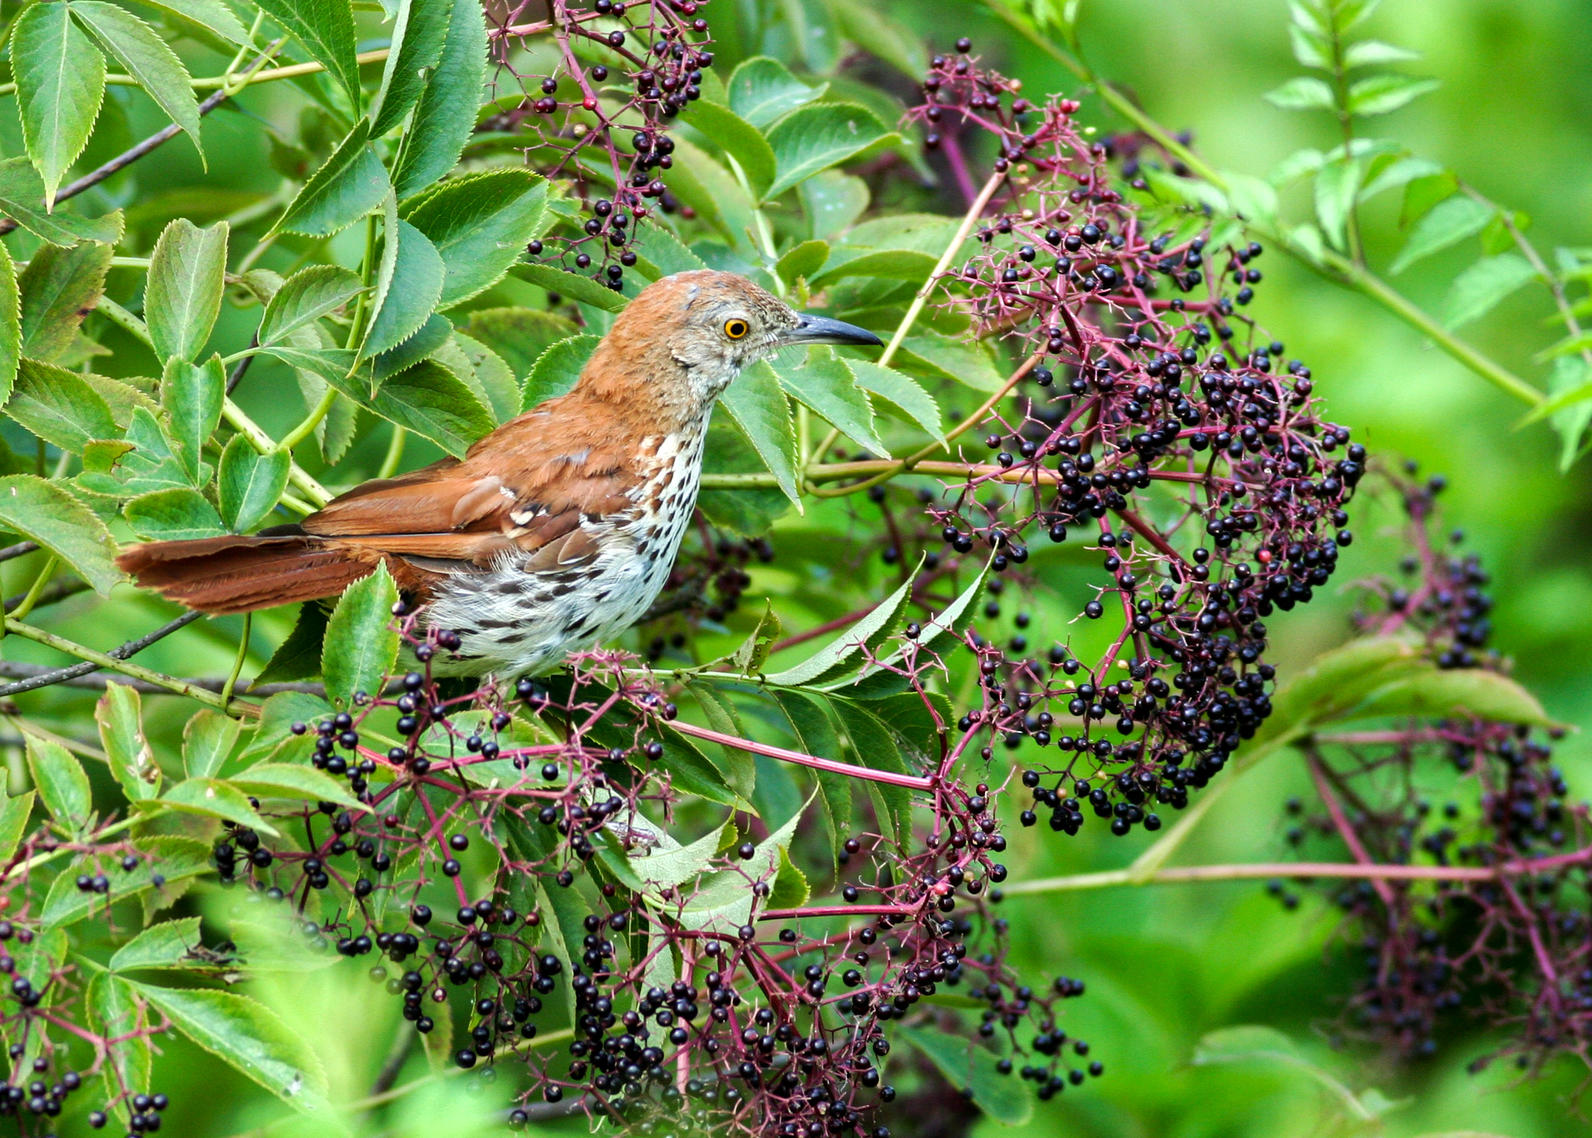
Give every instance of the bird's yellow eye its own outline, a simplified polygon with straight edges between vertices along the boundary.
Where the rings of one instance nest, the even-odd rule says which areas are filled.
[[[749,324],[744,319],[733,318],[724,323],[723,330],[725,335],[732,340],[738,340],[745,337],[750,331]]]

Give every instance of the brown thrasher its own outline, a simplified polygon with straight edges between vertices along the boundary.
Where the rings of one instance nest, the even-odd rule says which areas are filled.
[[[129,547],[117,560],[138,582],[188,606],[212,613],[233,613],[334,596],[384,563],[406,595],[423,604],[426,626],[459,634],[457,651],[435,653],[433,668],[443,674],[523,674],[553,667],[569,652],[593,645],[630,627],[648,610],[670,573],[697,498],[705,438],[713,404],[744,366],[785,345],[882,343],[873,333],[840,321],[797,312],[763,289],[731,273],[701,270],[672,275],[648,286],[623,310],[591,356],[573,389],[503,424],[473,444],[463,459],[448,458],[398,478],[367,481],[295,524],[254,535],[152,543]]]

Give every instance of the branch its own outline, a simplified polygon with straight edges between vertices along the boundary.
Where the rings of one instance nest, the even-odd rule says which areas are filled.
[[[826,772],[928,792],[934,788],[934,780],[927,777],[907,775],[859,766],[736,737],[716,731],[677,721],[670,721],[669,726],[681,734],[751,753],[795,763]]]
[[[170,688],[132,677],[98,674],[96,666],[87,673],[81,672],[62,678],[46,679],[37,686],[45,683],[86,690],[104,690],[110,683],[123,684],[142,694],[173,694]],[[236,685],[232,691],[235,696],[251,696],[263,698],[284,692],[299,692],[324,696],[324,685],[312,682],[280,682],[253,686]],[[62,673],[82,668],[82,664],[60,669],[25,662],[0,660],[0,677],[28,680],[37,677],[60,677]],[[225,684],[225,679],[184,677],[181,682],[203,690],[221,694]],[[10,687],[0,690],[0,698],[11,691]]]

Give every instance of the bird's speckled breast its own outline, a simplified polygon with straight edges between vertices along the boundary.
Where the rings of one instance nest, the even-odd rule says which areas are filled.
[[[549,671],[570,653],[600,644],[630,628],[651,606],[670,575],[698,496],[706,425],[705,420],[692,431],[643,438],[637,453],[638,482],[629,496],[635,505],[622,513],[583,519],[580,526],[596,540],[597,555],[566,567],[528,573],[524,558],[505,558],[484,572],[458,575],[438,590],[426,615],[431,628],[458,631],[462,643],[457,653],[437,653],[432,670],[442,675],[488,671],[502,677]]]

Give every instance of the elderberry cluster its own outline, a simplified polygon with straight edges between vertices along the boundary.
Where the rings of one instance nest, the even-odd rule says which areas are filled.
[[[551,0],[551,4],[520,1],[488,13],[499,29],[497,62],[501,73],[520,85],[522,96],[495,114],[492,129],[533,135],[528,159],[550,177],[561,177],[579,192],[587,215],[577,236],[558,240],[557,256],[578,271],[600,268],[593,278],[618,292],[627,267],[635,265],[634,234],[655,207],[669,214],[681,208],[663,180],[673,163],[674,144],[668,133],[670,121],[701,95],[703,72],[712,66],[708,22],[699,12],[707,0]],[[557,65],[544,73],[531,62],[544,56],[525,54],[530,44],[550,35],[557,48]],[[540,241],[531,243],[532,256],[554,253]],[[593,182],[613,189],[598,196],[588,192]]]
[[[927,513],[951,552],[989,557],[993,571],[1026,591],[1050,584],[1040,544],[1080,543],[1095,555],[1082,621],[1035,654],[1022,630],[1009,651],[989,639],[976,642],[984,699],[961,726],[1022,753],[1033,804],[1020,821],[1075,834],[1090,814],[1109,820],[1114,834],[1162,824],[1157,808],[1182,809],[1268,716],[1276,672],[1265,659],[1272,615],[1309,601],[1330,578],[1351,535],[1346,507],[1365,469],[1365,453],[1344,428],[1319,418],[1311,370],[1237,311],[1253,298],[1260,245],[1214,246],[1202,217],[1147,200],[1073,121],[1071,99],[1034,104],[1019,96],[1017,83],[977,66],[961,44],[957,55],[935,57],[914,116],[928,126],[927,142],[961,161],[994,140],[993,188],[972,255],[945,275],[947,302],[965,310],[983,335],[1005,337],[1025,359],[987,420],[984,455],[966,454],[970,473]]]
[[[1307,856],[1342,856],[1341,849],[1359,847],[1374,862],[1427,868],[1430,878],[1324,885],[1327,897],[1342,913],[1365,970],[1359,990],[1350,998],[1344,1027],[1409,1058],[1435,1054],[1445,1033],[1469,1018],[1503,1029],[1507,1042],[1472,1065],[1475,1070],[1502,1055],[1513,1056],[1522,1069],[1535,1070],[1555,1055],[1568,1053],[1592,1062],[1592,919],[1592,829],[1587,802],[1574,802],[1564,774],[1554,762],[1552,743],[1559,734],[1480,714],[1400,719],[1387,731],[1333,745],[1326,739],[1306,749],[1322,799],[1316,811],[1290,802],[1300,820],[1287,839]],[[1463,534],[1438,535],[1435,499],[1445,485],[1441,477],[1418,482],[1412,469],[1391,480],[1408,517],[1402,581],[1371,580],[1357,624],[1366,634],[1413,637],[1437,668],[1501,675],[1505,664],[1488,646],[1486,576],[1475,557],[1459,548]]]

